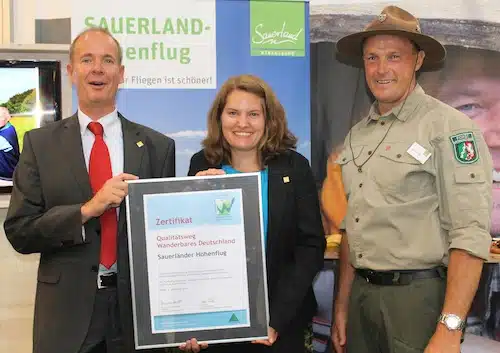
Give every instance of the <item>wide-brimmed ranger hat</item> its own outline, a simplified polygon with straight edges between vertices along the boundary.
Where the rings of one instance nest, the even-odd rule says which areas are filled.
[[[416,44],[419,49],[425,51],[425,58],[422,67],[423,70],[439,66],[445,59],[446,55],[446,51],[443,45],[435,39],[422,33],[418,19],[408,12],[396,6],[387,6],[382,11],[363,31],[351,34],[343,37],[338,41],[336,46],[339,53],[344,56],[348,63],[360,67],[364,66],[362,58],[363,52],[363,41],[369,37],[376,35],[395,35],[407,38]]]

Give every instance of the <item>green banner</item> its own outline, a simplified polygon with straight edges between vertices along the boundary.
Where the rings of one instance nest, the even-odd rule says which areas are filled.
[[[305,3],[293,1],[282,2],[274,1],[256,1],[250,1],[250,34],[251,56],[294,56],[301,57],[305,56]]]

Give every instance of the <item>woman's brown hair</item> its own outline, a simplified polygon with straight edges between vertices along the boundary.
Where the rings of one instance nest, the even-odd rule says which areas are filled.
[[[251,93],[263,99],[263,104],[262,108],[265,118],[265,132],[258,146],[260,156],[261,166],[265,166],[268,160],[290,148],[296,149],[297,139],[288,129],[285,110],[268,84],[258,77],[251,75],[241,75],[229,78],[221,87],[214,100],[208,114],[208,129],[207,136],[202,143],[205,149],[205,156],[211,164],[217,165],[223,162],[231,163],[231,154],[230,147],[223,135],[222,131],[221,116],[226,104],[229,94],[236,90]]]

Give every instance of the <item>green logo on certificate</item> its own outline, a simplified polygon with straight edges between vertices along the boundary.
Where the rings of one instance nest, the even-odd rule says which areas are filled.
[[[239,322],[239,321],[235,314],[233,313],[229,321],[230,322]]]
[[[475,141],[474,136],[472,132],[467,132],[465,133],[458,134],[450,137],[454,150],[454,155],[457,161],[463,164],[470,164],[476,162],[479,158]]]
[[[235,200],[234,196],[232,199],[216,199],[215,201],[216,211],[216,215],[219,216],[229,216],[233,205]]]
[[[250,34],[251,56],[284,56],[301,57],[305,56],[305,6],[304,2],[264,1],[250,1]]]

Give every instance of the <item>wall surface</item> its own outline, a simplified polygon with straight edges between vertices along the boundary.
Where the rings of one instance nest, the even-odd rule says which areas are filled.
[[[3,227],[7,209],[0,209],[0,222],[2,225],[0,228],[0,279],[2,284],[0,286],[0,352],[21,353],[30,353],[32,347],[31,338],[33,315],[33,304],[36,285],[36,273],[39,255],[22,255],[15,252],[6,238]]]

